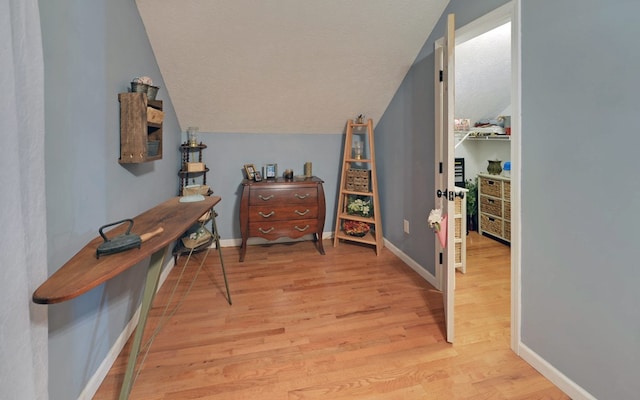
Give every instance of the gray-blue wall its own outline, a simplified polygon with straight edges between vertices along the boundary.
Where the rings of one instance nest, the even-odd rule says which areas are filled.
[[[522,17],[522,342],[598,399],[636,399],[640,390],[640,311],[639,225],[640,188],[637,183],[639,137],[637,132],[640,56],[638,49],[640,2],[632,0],[600,1],[562,0],[523,1]]]
[[[89,2],[60,0],[55,2],[40,1],[40,9],[45,65],[45,143],[48,257],[48,273],[53,273],[90,240],[95,237],[101,225],[136,215],[175,194],[177,188],[176,169],[179,164],[179,155],[166,149],[162,161],[142,165],[122,166],[118,163],[119,151],[119,106],[117,94],[126,90],[129,81],[135,76],[150,75],[160,87],[164,85],[134,2],[126,0]],[[49,306],[49,390],[51,399],[70,399],[78,397],[137,308],[146,266],[137,266],[107,283],[71,301]],[[177,120],[165,90],[160,90],[159,98],[165,100],[164,136],[167,149],[179,142]]]

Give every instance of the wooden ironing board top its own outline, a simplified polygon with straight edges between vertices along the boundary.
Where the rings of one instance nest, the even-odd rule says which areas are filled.
[[[135,248],[114,254],[102,255],[98,260],[96,253],[97,247],[105,241],[99,235],[91,241],[50,277],[33,293],[33,302],[41,304],[52,304],[70,300],[83,294],[137,264],[181,237],[201,216],[222,200],[217,196],[205,196],[204,200],[195,202],[180,202],[180,197],[173,198],[135,217],[131,232],[140,235],[162,227],[163,232],[142,243],[140,249]],[[124,224],[106,232],[109,238],[125,232],[128,224]]]

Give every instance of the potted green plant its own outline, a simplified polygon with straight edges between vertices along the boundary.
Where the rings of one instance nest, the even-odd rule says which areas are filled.
[[[472,179],[467,179],[465,183],[465,187],[468,191],[466,195],[467,215],[467,231],[472,230],[474,231],[478,229],[478,222],[477,218],[478,212],[478,207],[477,203],[478,195],[478,191],[477,178]]]
[[[362,196],[352,195],[348,196],[347,205],[347,213],[351,215],[356,215],[364,217],[373,217],[373,207],[371,203],[371,199],[366,196]]]

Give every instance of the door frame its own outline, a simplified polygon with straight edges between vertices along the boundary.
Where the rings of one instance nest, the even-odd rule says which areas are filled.
[[[521,42],[520,31],[521,9],[520,0],[513,0],[455,30],[456,45],[460,44],[507,22],[511,21],[511,124],[514,134],[510,141],[511,164],[511,286],[510,290],[511,296],[511,349],[520,356],[521,330],[521,226],[521,122],[521,77],[520,54]],[[443,277],[443,267],[436,264],[436,280],[442,287]],[[435,47],[443,46],[444,37],[435,41]]]

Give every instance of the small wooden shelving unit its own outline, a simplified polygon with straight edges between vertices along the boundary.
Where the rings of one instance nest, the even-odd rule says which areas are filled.
[[[352,120],[347,121],[339,196],[334,238],[334,248],[341,240],[357,242],[375,246],[376,253],[378,256],[384,246],[381,219],[381,209],[379,201],[375,161],[373,122],[370,118],[366,123],[356,123]],[[359,196],[372,204],[373,216],[366,217],[350,214],[346,211],[351,196]],[[349,235],[344,231],[343,226],[346,221],[354,221],[367,223],[370,227],[369,233],[362,237]],[[355,179],[365,170],[369,182],[363,186],[362,181],[354,183],[354,172],[358,172]],[[356,142],[362,143],[362,155],[358,158],[354,150]],[[367,183],[366,177],[363,182]]]
[[[179,180],[179,196],[185,196],[184,189],[190,184],[205,186],[207,185],[207,174],[210,170],[203,161],[203,150],[207,148],[206,144],[191,145],[187,143],[182,143],[179,148],[182,162],[181,168],[178,172]],[[176,263],[178,257],[183,254],[196,253],[208,249],[212,243],[216,243],[216,248],[220,251],[219,236],[215,218],[218,214],[212,209],[210,212],[202,216],[185,234],[186,237],[202,228],[207,229],[210,236],[208,240],[198,244],[195,248],[188,247],[180,240],[174,248],[173,252]],[[198,163],[202,164],[202,170],[189,171],[188,166],[189,163]],[[206,192],[198,193],[204,196],[210,196],[214,192],[209,188]],[[210,230],[205,226],[211,221],[211,228]]]
[[[120,153],[119,164],[125,164],[140,163],[162,159],[162,134],[163,102],[159,100],[149,100],[145,93],[130,92],[132,93],[119,93],[118,97],[120,104]]]
[[[178,174],[180,178],[179,187],[179,195],[182,196],[184,187],[190,184],[189,179],[193,185],[198,177],[201,184],[206,186],[207,180],[207,173],[209,169],[203,162],[203,150],[207,148],[206,144],[201,143],[195,146],[190,145],[186,143],[180,144],[180,149],[182,162],[182,166]],[[203,163],[203,169],[196,171],[189,171],[187,165],[187,164],[192,162]]]

